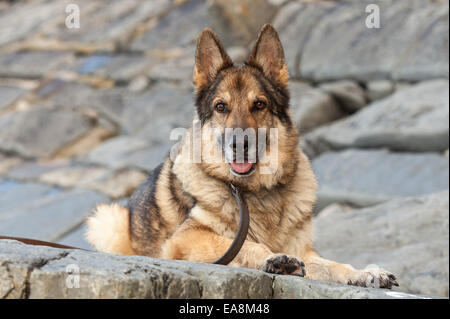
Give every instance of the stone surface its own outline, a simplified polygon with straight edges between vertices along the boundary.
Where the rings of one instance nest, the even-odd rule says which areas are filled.
[[[263,25],[270,22],[277,12],[278,8],[272,1],[266,0],[247,0],[243,1],[239,0],[213,0],[208,2],[208,26],[214,30],[221,40],[222,44],[226,47],[237,45],[247,46],[251,42],[255,40],[255,35],[258,34]]]
[[[367,28],[365,23],[369,13],[366,13],[366,5],[373,3],[369,1],[353,2],[331,1],[298,3],[294,2],[281,8],[274,20],[274,24],[280,34],[281,40],[285,47],[291,75],[320,82],[348,78],[366,81],[392,78],[398,80],[418,81],[442,77],[448,78],[449,66],[449,55],[448,51],[449,39],[449,6],[447,1],[429,1],[417,0],[405,2],[389,0],[376,2],[380,9],[380,28]]]
[[[420,83],[398,91],[394,94],[384,99],[372,103],[352,116],[315,130],[305,137],[306,142],[315,150],[316,154],[332,149],[341,149],[354,147],[361,148],[371,148],[384,147],[397,151],[417,151],[421,152],[432,151],[444,152],[449,146],[449,80],[434,80]]]
[[[122,256],[75,250],[64,250],[46,247],[28,246],[14,241],[0,240],[0,296],[4,298],[184,298],[290,298],[335,298],[339,297],[374,298],[424,298],[420,296],[383,290],[359,288],[312,281],[292,276],[275,276],[255,270],[181,261],[174,261],[135,256]],[[79,281],[71,276],[79,274]],[[79,288],[73,288],[76,283]]]
[[[50,51],[24,51],[22,52],[12,53],[4,52],[6,53],[0,52],[0,77],[7,77],[30,78],[39,78],[45,75],[65,68],[67,64],[73,60],[73,56],[71,53]]]
[[[301,133],[307,132],[321,125],[326,124],[343,117],[345,114],[333,98],[329,95],[318,89],[312,87],[305,83],[302,82],[290,81],[290,94],[291,98],[290,103],[291,112],[293,119]]]
[[[8,85],[4,85],[0,84],[0,111],[10,106],[20,97],[25,94],[26,91],[24,89],[17,87]]]
[[[0,117],[0,150],[16,153],[25,157],[50,157],[67,144],[73,142],[89,132],[95,125],[96,122],[84,115],[74,112],[62,111],[54,109],[40,108],[34,108],[27,111],[8,114],[4,116]]]
[[[449,297],[449,195],[448,191],[421,197],[402,199],[396,199],[384,204],[359,210],[351,210],[338,206],[331,206],[319,214],[314,220],[315,246],[322,256],[344,263],[349,263],[358,268],[364,268],[370,264],[374,264],[386,269],[395,274],[400,285],[397,289],[408,292]]]
[[[189,0],[174,8],[161,18],[155,26],[134,40],[131,44],[130,49],[136,51],[149,51],[169,49],[186,46],[195,43],[195,40],[203,29],[207,26],[207,14],[206,1],[202,0]]]
[[[38,180],[42,182],[67,188],[67,187],[74,188],[72,187],[91,189],[96,190],[114,199],[132,195],[134,191],[145,179],[147,175],[141,171],[128,168],[121,169],[113,171],[100,167],[84,166],[80,165],[61,168],[42,174]]]
[[[355,82],[347,80],[343,80],[339,81],[331,82],[320,85],[320,88],[331,95],[335,99],[342,109],[348,112],[352,113],[357,111],[364,107],[367,103],[367,98],[364,89]]]
[[[108,140],[93,150],[85,157],[84,161],[88,163],[92,163],[116,169],[120,169],[128,167],[132,167],[146,171],[150,171],[162,162],[163,162],[169,153],[170,149],[170,145],[154,145],[145,139],[127,136],[122,136]]]
[[[395,88],[394,83],[388,80],[379,80],[377,81],[372,81],[368,83],[367,84],[367,91],[366,93],[369,100],[369,101],[373,101],[386,97],[392,93],[394,92]]]
[[[34,191],[44,193],[38,194],[28,200],[24,201],[24,196],[28,196],[26,185],[21,185],[19,194],[14,198],[10,196],[3,200],[7,205],[0,205],[0,234],[7,236],[25,237],[50,241],[55,241],[81,224],[84,220],[91,212],[97,204],[104,202],[108,202],[108,198],[93,191],[88,191],[80,189],[69,191],[62,191],[55,188],[53,191],[41,188]]]
[[[330,203],[344,203],[356,206],[367,206],[379,203],[397,197],[422,195],[449,189],[449,161],[448,156],[431,153],[392,153],[385,150],[345,150],[347,151],[325,153],[313,160],[312,165],[319,183],[318,200],[316,209],[319,211]]]

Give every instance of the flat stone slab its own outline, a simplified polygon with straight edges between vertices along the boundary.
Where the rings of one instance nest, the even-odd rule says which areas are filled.
[[[292,276],[276,276],[255,270],[192,262],[167,260],[136,256],[123,256],[74,250],[64,250],[39,246],[29,246],[15,241],[0,240],[0,297],[7,298],[187,298],[310,298],[426,298],[426,297],[384,290],[353,287],[313,281]],[[80,277],[69,277],[78,273]]]
[[[442,152],[449,148],[449,80],[435,80],[424,82],[399,90],[389,97],[373,102],[360,111],[349,117],[321,127],[305,136],[305,142],[318,154],[327,150],[335,150],[347,148],[381,148],[385,147],[396,151],[431,152]]]
[[[56,189],[52,192],[44,187],[34,187],[38,190],[32,190],[36,193],[29,201],[27,197],[27,191],[30,187],[22,184],[20,188],[16,191],[16,195],[3,198],[0,207],[0,234],[7,236],[25,237],[49,241],[55,241],[78,226],[82,224],[85,219],[98,204],[109,202],[108,198],[93,191],[89,191],[80,189],[68,191],[63,191]]]
[[[326,206],[332,203],[343,203],[355,206],[368,206],[383,202],[392,198],[428,194],[449,189],[449,156],[432,153],[392,153],[386,150],[347,150],[339,152],[327,152],[313,160],[312,165],[319,183],[318,200],[316,209],[319,211]]]
[[[0,77],[25,78],[40,78],[52,72],[65,69],[69,65],[73,58],[73,54],[69,52],[43,51],[25,51],[21,52],[7,53],[0,52]]]
[[[290,91],[290,108],[293,119],[301,133],[307,132],[322,125],[332,122],[345,116],[346,114],[340,107],[333,97],[322,90],[312,87],[306,83],[295,81],[290,81],[289,87]]]
[[[26,90],[23,89],[15,86],[7,85],[0,84],[0,111],[1,111],[11,105],[18,99],[26,93]]]
[[[15,153],[27,158],[44,157],[50,157],[63,147],[87,134],[95,125],[94,121],[85,115],[76,112],[64,111],[56,109],[40,108],[34,108],[27,111],[11,113],[0,117],[0,150]]]
[[[320,213],[314,220],[315,247],[322,256],[343,263],[349,263],[358,268],[364,268],[369,265],[377,265],[394,273],[400,285],[398,289],[406,292],[448,297],[449,293],[449,192],[445,191],[430,195],[410,198],[396,199],[377,206],[361,209],[350,209],[337,205],[332,205]]]
[[[207,25],[207,10],[206,1],[202,0],[186,1],[180,5],[174,8],[161,18],[156,25],[145,33],[135,39],[131,44],[130,49],[134,51],[142,51],[163,50],[186,46],[194,43],[200,33]]]
[[[123,135],[109,140],[103,143],[94,149],[83,158],[83,162],[101,165],[114,169],[135,168],[147,171],[151,171],[162,162],[165,160],[170,151],[170,144],[154,145],[146,139]]]
[[[388,79],[411,81],[420,81],[441,77],[448,78],[449,68],[449,5],[447,1],[436,2],[417,0],[402,2],[391,0],[376,1],[380,15],[380,28],[370,28],[365,25],[372,10],[366,13],[366,7],[374,2],[368,1],[353,1],[293,2],[281,8],[274,20],[274,25],[280,33],[280,37],[285,49],[290,71],[292,76],[319,82],[342,79],[354,79],[365,82],[373,80]]]

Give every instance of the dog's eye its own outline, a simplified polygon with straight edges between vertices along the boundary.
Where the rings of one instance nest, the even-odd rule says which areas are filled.
[[[217,103],[215,106],[216,111],[220,113],[222,113],[226,112],[226,107],[224,103]]]
[[[266,105],[266,103],[262,101],[255,101],[254,104],[255,109],[260,110],[264,109]]]

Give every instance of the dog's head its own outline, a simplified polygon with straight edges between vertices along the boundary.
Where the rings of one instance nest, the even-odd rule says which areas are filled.
[[[205,29],[198,39],[193,80],[196,88],[196,113],[202,128],[202,160],[200,164],[207,173],[223,180],[252,189],[263,187],[270,188],[295,170],[297,158],[296,148],[298,141],[297,132],[291,120],[289,112],[288,74],[282,46],[276,31],[271,25],[265,25],[262,29],[247,61],[242,65],[234,65],[214,33],[209,29]],[[221,160],[217,160],[217,153],[221,154]]]

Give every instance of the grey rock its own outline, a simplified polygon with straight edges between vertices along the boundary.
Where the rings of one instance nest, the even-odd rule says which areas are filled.
[[[51,196],[59,193],[61,191],[59,189],[48,185],[36,183],[23,183],[11,180],[5,180],[0,183],[0,211],[5,212],[12,209],[19,207],[24,204],[24,198],[28,202],[32,202],[40,199],[44,197]]]
[[[420,152],[433,151],[441,152],[449,148],[449,80],[435,80],[420,83],[398,91],[394,94],[384,99],[373,102],[357,113],[349,117],[317,129],[305,136],[305,141],[314,149],[316,154],[328,150],[349,148],[353,147],[360,148],[373,148],[386,147],[392,150],[401,151],[416,151]]]
[[[419,197],[393,200],[384,204],[368,208],[353,210],[346,209],[341,206],[333,205],[321,212],[314,220],[315,246],[323,257],[345,263],[349,263],[358,268],[364,268],[370,264],[377,265],[394,273],[400,285],[398,290],[407,292],[448,297],[449,287],[449,197],[448,190],[440,193]]]
[[[153,144],[148,140],[141,138],[128,136],[124,135],[108,140],[90,152],[84,159],[85,162],[97,164],[116,169],[132,167],[147,171],[151,171],[153,169],[165,159],[169,153],[170,149],[170,145],[163,145]]]
[[[346,114],[341,110],[339,106],[331,96],[318,89],[312,87],[305,83],[295,81],[291,81],[289,85],[291,98],[290,102],[291,112],[294,120],[300,132],[304,133],[320,126],[331,122],[343,117]]]
[[[369,101],[373,101],[381,99],[386,97],[395,91],[395,87],[394,83],[388,80],[379,80],[377,81],[372,81],[367,83],[366,92]]]
[[[91,119],[84,115],[74,112],[43,108],[34,108],[27,111],[8,114],[0,118],[0,150],[16,153],[24,157],[50,157],[67,144],[80,138],[91,130],[96,125]]]
[[[73,54],[65,52],[45,51],[24,51],[22,52],[17,52],[13,53],[5,52],[0,53],[0,76],[5,77],[30,78],[40,78],[52,72],[66,68],[73,58]]]
[[[56,240],[72,230],[83,222],[86,216],[90,214],[97,204],[104,202],[108,202],[108,198],[93,191],[79,190],[69,191],[56,191],[45,196],[40,196],[34,200],[24,202],[23,195],[20,199],[20,203],[13,202],[14,208],[0,207],[0,234],[7,236],[25,237],[50,241]],[[8,199],[7,204],[13,199]]]
[[[419,298],[423,297],[403,293],[372,289],[361,289],[353,287],[322,283],[291,276],[275,276],[255,270],[192,262],[167,260],[136,256],[123,256],[76,250],[64,250],[39,246],[28,246],[18,242],[9,240],[0,240],[0,296],[7,298],[184,298],[257,298],[266,299],[274,297],[279,298],[334,298],[342,296],[372,298]]]
[[[65,14],[61,17],[59,13],[64,12],[66,4],[62,2],[48,1],[34,1],[36,2],[21,3],[7,8],[2,15],[2,19],[0,21],[0,46],[23,40],[38,33],[52,25],[58,20],[65,19]]]
[[[341,81],[329,82],[320,85],[321,89],[328,93],[336,100],[343,110],[352,113],[357,111],[364,107],[367,103],[367,98],[364,89],[355,82],[347,80],[339,80]]]
[[[58,24],[53,25],[45,29],[43,39],[56,42],[63,48],[72,43],[76,45],[68,47],[83,52],[88,51],[112,51],[118,48],[123,48],[128,46],[130,39],[136,31],[137,27],[145,24],[147,20],[157,19],[169,9],[171,5],[171,1],[167,0],[141,1],[133,0],[123,2],[119,0],[94,2],[85,0],[78,2],[81,17],[87,18],[80,18],[80,28],[72,28],[74,29],[63,28]],[[61,24],[65,22],[66,15],[60,15],[62,19]],[[62,10],[58,12],[64,12],[64,8]]]
[[[194,44],[197,37],[200,33],[207,25],[207,10],[205,0],[191,0],[184,2],[171,10],[165,15],[161,19],[155,26],[142,35],[138,37],[131,43],[130,48],[136,51],[150,51],[172,49]]]
[[[64,81],[59,79],[54,79],[47,84],[41,86],[35,93],[38,98],[47,106],[60,108],[84,113],[96,115],[118,125],[124,109],[130,94],[125,89],[119,88],[104,89],[98,90],[86,84],[75,82]]]
[[[88,226],[84,223],[69,233],[61,237],[57,242],[58,243],[64,245],[83,249],[88,250],[94,250],[94,246],[93,248],[90,243],[85,239],[85,234],[87,227]]]
[[[286,50],[291,75],[320,82],[345,78],[366,81],[392,78],[397,80],[420,81],[441,77],[448,78],[449,66],[448,44],[449,6],[447,1],[440,2],[416,0],[405,2],[384,0],[376,2],[380,9],[381,23],[380,28],[367,28],[365,22],[369,14],[365,10],[370,1],[354,2],[349,3],[338,1],[306,3],[297,3],[283,7],[275,18],[275,22]]]
[[[345,150],[347,151],[325,153],[313,160],[312,165],[320,186],[318,193],[317,211],[332,203],[343,203],[355,206],[367,206],[377,204],[396,197],[413,196],[432,193],[449,189],[449,162],[447,156],[430,153],[392,153],[385,150]]]
[[[5,85],[0,85],[0,111],[6,108],[11,105],[20,97],[25,94],[26,90],[23,89],[15,86]]]
[[[237,45],[247,46],[252,41],[253,41],[263,25],[270,22],[277,12],[278,8],[272,1],[266,0],[249,1],[229,0],[213,0],[208,2],[208,25],[214,30],[221,40],[222,44],[226,47]]]
[[[307,279],[297,280],[292,280],[291,276],[276,276],[273,284],[274,290],[273,298],[276,299],[338,299],[431,299],[431,296],[406,293],[395,291],[383,290],[341,285],[328,282],[316,281]]]
[[[149,56],[130,55],[121,54],[117,55],[94,55],[82,59],[75,64],[74,69],[81,74],[87,74],[109,78],[120,83],[125,83],[130,82],[133,78],[147,74],[152,67],[161,63],[161,59]]]

